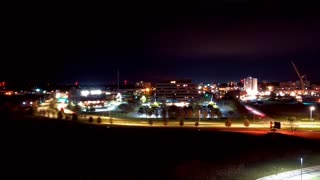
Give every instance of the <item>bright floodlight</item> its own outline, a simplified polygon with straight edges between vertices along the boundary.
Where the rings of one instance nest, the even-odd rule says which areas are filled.
[[[55,97],[57,98],[61,97],[61,93],[58,92],[58,94],[57,92]]]
[[[103,92],[100,90],[91,90],[90,93],[92,95],[99,95]]]
[[[147,100],[145,96],[143,95],[140,99],[140,100],[142,104],[146,102],[146,100]]]
[[[316,107],[312,106],[310,107],[310,111],[312,111],[316,109],[314,108]]]
[[[81,95],[84,96],[88,96],[89,95],[89,91],[87,90],[83,90],[82,92],[81,90]]]
[[[119,93],[117,93],[116,98],[116,102],[121,102],[122,100],[122,95]]]

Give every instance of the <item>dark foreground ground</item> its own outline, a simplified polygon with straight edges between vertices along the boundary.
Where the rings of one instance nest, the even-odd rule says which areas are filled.
[[[246,179],[247,168],[256,163],[282,158],[297,158],[301,156],[306,157],[320,152],[319,142],[311,140],[300,139],[276,134],[271,134],[263,136],[255,136],[243,134],[210,131],[199,131],[195,129],[162,129],[105,127],[83,125],[64,121],[6,116],[1,118],[1,176],[6,176],[6,179],[20,179],[20,175],[27,179],[76,179],[80,180],[105,179]]]

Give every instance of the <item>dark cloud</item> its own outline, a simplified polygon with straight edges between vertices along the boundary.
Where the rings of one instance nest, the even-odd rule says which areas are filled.
[[[111,4],[92,7],[88,5],[81,7],[76,5],[57,8],[52,5],[39,10],[32,8],[21,7],[7,13],[3,25],[5,33],[3,33],[4,54],[7,65],[23,76],[16,78],[24,80],[33,79],[64,81],[111,81],[115,79],[116,69],[120,69],[122,78],[136,80],[169,78],[171,77],[205,79],[237,79],[248,74],[260,76],[287,79],[291,78],[291,69],[283,75],[280,68],[287,68],[291,58],[297,59],[297,64],[307,72],[313,74],[311,77],[316,77],[317,58],[320,59],[319,16],[317,7],[313,4],[302,3],[296,4],[290,1],[258,1],[233,0],[214,3],[207,1],[197,1],[178,3],[149,3],[140,4],[136,2]],[[4,79],[16,79],[12,75],[2,71],[0,75]],[[269,62],[278,63],[279,68]]]
[[[320,25],[314,22],[310,22],[282,23],[266,23],[260,22],[255,24],[246,22],[246,23],[227,24],[222,27],[216,26],[213,24],[206,24],[205,26],[195,27],[189,26],[182,29],[176,29],[170,32],[161,32],[157,34],[152,34],[155,38],[154,42],[154,49],[158,55],[189,57],[214,57],[259,56],[282,55],[300,53],[310,53],[320,50]]]

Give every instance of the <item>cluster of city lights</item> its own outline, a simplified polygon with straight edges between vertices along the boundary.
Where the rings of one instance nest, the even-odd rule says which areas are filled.
[[[102,91],[100,90],[89,90],[91,91],[87,90],[82,90],[81,92],[81,96],[96,95],[101,95],[102,93]]]

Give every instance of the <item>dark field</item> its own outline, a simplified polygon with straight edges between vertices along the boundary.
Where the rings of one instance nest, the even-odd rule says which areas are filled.
[[[2,154],[1,159],[3,174],[9,175],[13,179],[21,175],[26,179],[135,179],[252,179],[254,172],[250,168],[255,165],[274,160],[288,159],[294,159],[302,156],[307,158],[320,153],[320,142],[275,134],[270,134],[262,136],[255,136],[243,134],[211,131],[198,131],[198,129],[168,129],[128,128],[82,125],[68,121],[15,117],[2,117],[1,134]]]
[[[320,104],[309,105],[305,105],[301,103],[297,103],[299,104],[268,104],[258,105],[254,105],[254,107],[271,117],[274,118],[286,119],[286,117],[295,116],[296,116],[297,120],[304,119],[308,119],[310,116],[310,109],[309,111],[310,106],[314,106],[316,109],[313,113],[313,118],[316,120],[320,120]]]

